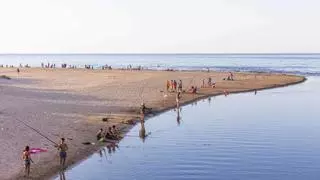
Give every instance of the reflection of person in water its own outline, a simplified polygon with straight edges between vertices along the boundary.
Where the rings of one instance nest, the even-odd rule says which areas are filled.
[[[112,143],[110,144],[109,144],[106,146],[108,150],[108,152],[111,156],[112,153],[115,153],[117,147],[118,149],[119,147],[116,143]]]
[[[179,126],[181,122],[180,123],[181,118],[180,114],[180,110],[181,109],[177,108],[177,122],[178,126]]]
[[[211,97],[208,98],[208,103],[211,104]]]
[[[144,121],[141,121],[141,128],[139,132],[139,136],[142,140],[144,143],[147,136],[144,124]]]
[[[64,170],[63,170],[59,172],[60,180],[66,180],[65,174]]]

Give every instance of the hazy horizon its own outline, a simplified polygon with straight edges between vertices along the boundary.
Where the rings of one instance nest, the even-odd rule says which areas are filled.
[[[193,0],[164,0],[160,1],[140,0],[133,1],[125,0],[94,0],[90,1],[78,0],[58,0],[54,1],[46,0],[12,0],[0,2],[0,20],[2,24],[0,31],[0,54],[7,54],[222,54],[242,54],[255,53],[264,54],[275,53],[279,54],[320,52],[320,26],[316,23],[320,16],[320,2],[316,0],[284,0],[280,1],[274,0]]]

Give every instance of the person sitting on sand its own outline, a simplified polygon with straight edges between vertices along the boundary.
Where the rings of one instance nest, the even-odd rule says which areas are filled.
[[[195,94],[197,93],[197,87],[195,86],[192,93]]]
[[[30,151],[28,150],[30,150],[29,146],[26,146],[24,152],[23,150],[22,158],[24,162],[25,168],[25,176],[29,176],[30,172],[30,166],[32,161]]]
[[[96,135],[98,142],[103,136],[103,129],[101,128],[97,133],[97,135]]]
[[[112,127],[109,127],[108,130],[108,132],[111,137],[111,139],[116,139],[117,137],[117,135],[113,132]]]
[[[117,129],[115,125],[113,125],[112,128],[113,133],[117,135],[120,135],[120,130],[118,128]]]
[[[190,93],[195,94],[197,93],[197,87],[193,86],[189,89],[189,91]]]
[[[60,159],[60,166],[63,168],[65,168],[65,162],[66,160],[68,147],[66,143],[65,144],[65,139],[63,138],[61,138],[61,141],[59,145],[58,146],[59,153]]]
[[[192,87],[188,90],[191,94],[194,90],[194,86],[191,86]]]
[[[108,132],[106,133],[104,138],[106,139],[104,140],[111,140],[115,138]]]

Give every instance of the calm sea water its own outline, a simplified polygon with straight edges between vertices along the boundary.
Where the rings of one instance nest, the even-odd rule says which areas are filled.
[[[306,83],[284,88],[261,91],[256,94],[249,93],[215,97],[182,107],[180,112],[172,110],[146,121],[144,126],[147,133],[152,132],[144,141],[139,137],[139,132],[142,126],[138,123],[119,144],[119,148],[111,149],[105,148],[99,153],[94,154],[88,159],[63,174],[67,180],[101,180],[108,179],[113,180],[136,179],[211,179],[228,180],[232,179],[255,180],[263,180],[284,179],[297,180],[306,179],[311,180],[320,178],[320,131],[319,110],[320,92],[320,77],[310,77]]]
[[[134,66],[138,66],[140,65],[145,68],[154,69],[162,69],[173,68],[183,70],[201,70],[209,68],[212,70],[225,71],[241,71],[268,72],[289,73],[305,75],[320,75],[320,54],[201,54],[195,54],[161,55],[157,54],[143,55],[139,54],[135,55],[109,55],[99,54],[77,55],[62,55],[49,54],[45,55],[0,55],[0,64],[17,66],[21,63],[33,66],[41,66],[41,62],[46,63],[56,63],[58,67],[60,64],[65,63],[84,67],[85,64],[92,65],[97,68],[107,64],[119,68],[125,68],[130,64]]]

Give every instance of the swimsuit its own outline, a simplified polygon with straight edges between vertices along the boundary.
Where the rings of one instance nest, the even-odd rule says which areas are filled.
[[[25,161],[24,159],[24,162],[26,166],[31,164],[31,163],[30,159],[26,159]]]
[[[65,151],[60,151],[60,157],[62,158],[66,158],[67,154]]]

